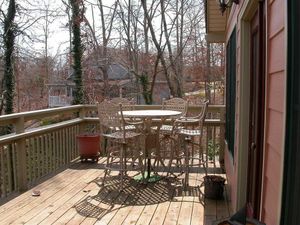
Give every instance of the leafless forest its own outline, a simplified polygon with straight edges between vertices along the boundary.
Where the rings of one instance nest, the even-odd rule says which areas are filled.
[[[174,96],[196,98],[209,98],[213,104],[223,104],[224,70],[224,46],[220,44],[207,44],[205,38],[205,19],[204,12],[205,8],[202,1],[186,0],[35,0],[0,0],[0,115],[5,113],[7,85],[5,73],[8,69],[6,56],[8,31],[12,30],[15,37],[15,41],[10,58],[13,66],[11,71],[13,84],[13,111],[18,112],[45,108],[49,108],[49,96],[54,95],[70,96],[68,87],[72,88],[72,66],[74,62],[72,48],[73,43],[72,22],[72,1],[79,5],[80,15],[77,19],[81,29],[82,65],[82,75],[85,103],[94,103],[108,97],[118,96],[131,97],[138,97],[140,103],[159,103],[161,97]],[[111,73],[112,65],[116,65],[128,74],[128,77],[117,77],[119,72]],[[7,30],[6,23],[10,16],[10,5],[15,5],[15,15]]]

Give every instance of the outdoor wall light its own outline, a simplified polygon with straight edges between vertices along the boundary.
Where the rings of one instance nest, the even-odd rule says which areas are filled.
[[[217,0],[219,4],[220,8],[220,10],[222,14],[223,16],[223,14],[227,8],[231,7],[233,3],[238,4],[239,4],[239,0]]]

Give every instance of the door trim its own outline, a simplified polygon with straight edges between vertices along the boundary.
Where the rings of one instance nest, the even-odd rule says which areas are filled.
[[[240,21],[240,41],[242,48],[240,48],[240,70],[237,74],[240,80],[239,107],[239,120],[238,125],[240,129],[237,142],[239,151],[237,158],[237,201],[236,203],[237,209],[244,207],[246,203],[247,183],[248,154],[249,120],[249,105],[250,89],[249,85],[250,81],[250,63],[249,65],[250,57],[250,21],[254,14],[258,6],[258,2],[250,0],[245,0],[243,4],[238,17],[238,21]]]
[[[266,33],[264,21],[265,21],[264,1],[259,1],[259,3],[254,16],[251,20],[253,19],[257,20],[255,27],[250,32],[251,38],[255,32],[257,35],[258,46],[254,46],[255,49],[259,51],[257,53],[258,59],[257,72],[259,73],[254,76],[250,70],[250,82],[251,86],[250,94],[253,89],[256,93],[254,99],[250,96],[251,103],[252,105],[257,104],[253,109],[250,105],[249,116],[249,122],[251,122],[252,115],[255,115],[255,120],[257,120],[257,123],[255,127],[251,127],[249,123],[249,141],[255,141],[256,149],[256,153],[252,154],[252,143],[249,143],[248,148],[248,174],[252,177],[247,177],[247,202],[252,203],[252,210],[251,215],[256,219],[260,219],[261,214],[262,192],[263,163],[264,151],[265,147],[264,144],[265,136],[266,98],[266,73],[265,66],[266,62],[265,53],[265,48],[266,44],[264,38]],[[257,137],[251,137],[251,133],[250,130],[253,130]],[[251,195],[249,191],[252,191],[252,194],[255,194],[253,200]],[[251,50],[250,55],[251,60],[253,52]],[[253,163],[252,165],[249,165],[249,161]],[[249,156],[255,157],[250,159]],[[250,63],[250,66],[252,64],[252,60]],[[255,180],[252,179],[254,176]]]

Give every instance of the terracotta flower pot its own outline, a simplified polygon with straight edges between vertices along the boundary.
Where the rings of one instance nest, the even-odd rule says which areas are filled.
[[[79,150],[79,152],[81,161],[90,159],[93,161],[98,161],[100,149],[100,135],[96,134],[84,134],[76,136]]]
[[[222,199],[224,190],[225,180],[223,177],[219,176],[211,175],[209,175],[204,177],[204,194],[206,198],[215,199]]]

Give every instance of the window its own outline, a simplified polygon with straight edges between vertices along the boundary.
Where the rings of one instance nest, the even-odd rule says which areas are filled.
[[[229,40],[227,44],[226,51],[226,132],[225,137],[228,144],[228,148],[232,155],[233,157],[234,155],[234,143],[235,121],[235,103],[236,89],[235,91],[236,83],[236,29],[234,29]]]

